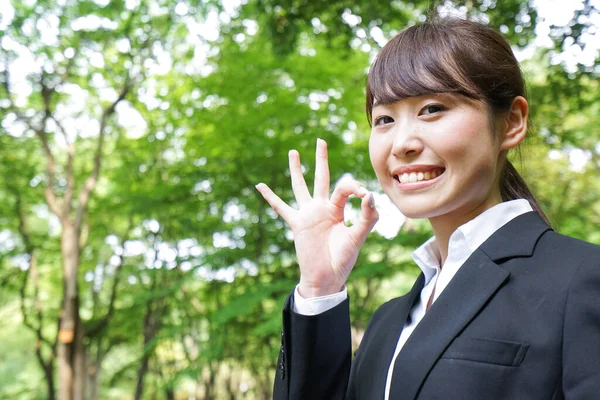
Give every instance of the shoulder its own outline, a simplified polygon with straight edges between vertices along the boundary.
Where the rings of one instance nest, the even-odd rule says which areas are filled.
[[[600,260],[600,246],[578,239],[568,236],[560,234],[554,231],[548,231],[541,235],[535,249],[536,253],[542,252],[557,258],[562,259],[568,258],[572,260],[591,260],[589,261]]]
[[[376,310],[372,315],[370,319],[365,332],[365,336],[368,337],[371,330],[377,330],[377,326],[383,323],[392,313],[392,311],[399,302],[401,298],[395,298],[386,302],[377,308]]]
[[[569,293],[587,281],[597,283],[600,273],[600,246],[578,239],[560,234],[553,231],[546,231],[539,239],[529,264],[538,267],[543,276],[538,276],[545,284],[557,288],[562,287]],[[594,289],[599,290],[600,286]]]
[[[374,319],[382,316],[389,313],[394,307],[396,305],[401,301],[403,297],[396,297],[386,302],[379,306],[375,312],[372,317]]]

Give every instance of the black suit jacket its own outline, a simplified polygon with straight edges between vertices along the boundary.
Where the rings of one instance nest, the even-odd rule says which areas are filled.
[[[391,400],[419,399],[434,400],[506,399],[583,400],[600,399],[600,247],[555,233],[534,211],[517,217],[498,230],[472,254],[419,323],[399,354],[394,368],[390,396]],[[383,400],[387,373],[400,333],[423,286],[422,274],[409,293],[384,304],[374,313],[353,361],[351,354],[349,300],[318,316],[302,316],[291,311],[292,295],[286,302],[283,314],[282,343],[275,380],[274,399],[316,399]]]

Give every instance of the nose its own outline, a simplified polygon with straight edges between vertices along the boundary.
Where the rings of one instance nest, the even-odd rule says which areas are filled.
[[[394,133],[394,137],[392,145],[392,151],[393,155],[399,158],[408,158],[417,156],[422,153],[424,146],[423,142],[417,132],[405,125],[398,126]]]

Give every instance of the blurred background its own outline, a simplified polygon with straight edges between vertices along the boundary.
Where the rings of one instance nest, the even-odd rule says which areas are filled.
[[[293,147],[301,152],[309,186],[312,182],[315,138],[328,140],[333,183],[348,173],[375,191],[381,220],[365,244],[349,284],[355,346],[376,306],[407,291],[418,272],[410,253],[431,235],[426,222],[405,219],[380,192],[368,158],[368,127],[364,113],[364,76],[376,52],[398,31],[433,14],[455,15],[487,23],[504,33],[514,47],[527,78],[532,116],[528,141],[513,158],[559,232],[600,244],[600,59],[600,0],[468,0],[462,1],[291,0],[98,0],[0,1],[0,399],[270,399],[280,340],[282,304],[299,279],[290,231],[254,190],[255,183],[266,182],[286,201],[292,201],[286,155]],[[349,223],[359,208],[355,200],[347,207]]]

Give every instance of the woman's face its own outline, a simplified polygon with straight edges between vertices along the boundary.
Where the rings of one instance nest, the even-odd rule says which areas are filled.
[[[408,98],[389,105],[375,105],[372,111],[373,126],[371,131],[369,147],[371,161],[379,181],[386,193],[403,214],[410,218],[430,218],[444,216],[460,219],[467,215],[476,215],[501,201],[498,182],[501,165],[500,147],[491,128],[488,110],[484,103],[448,94],[440,94]]]

